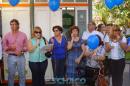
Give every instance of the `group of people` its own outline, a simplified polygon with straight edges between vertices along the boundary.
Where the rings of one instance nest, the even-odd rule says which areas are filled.
[[[55,86],[64,86],[65,83],[69,84],[68,86],[74,86],[78,84],[85,84],[88,86],[95,86],[96,80],[100,70],[102,62],[106,59],[108,59],[108,64],[109,64],[108,68],[110,73],[109,74],[112,78],[112,86],[122,86],[123,80],[123,73],[125,66],[125,58],[124,53],[130,51],[129,45],[128,47],[126,38],[122,34],[120,29],[118,25],[108,24],[109,25],[99,24],[96,28],[96,24],[93,22],[89,22],[88,25],[88,32],[87,30],[83,33],[82,37],[78,34],[80,34],[80,30],[78,26],[74,26],[70,27],[69,34],[68,38],[62,34],[63,30],[64,29],[60,26],[54,26],[52,29],[53,33],[54,31],[54,36],[50,38],[49,42],[46,40],[42,31],[41,27],[37,26],[33,29],[31,38],[28,41],[26,34],[20,31],[19,22],[17,19],[13,19],[10,21],[11,31],[4,36],[3,41],[3,46],[4,52],[8,54],[7,60],[8,68],[8,86],[14,86],[14,80],[16,69],[18,70],[19,80],[19,85],[21,86],[25,86],[25,61],[24,52],[29,52],[29,67],[31,71],[32,75],[32,86],[46,86],[45,83],[45,74],[48,64],[47,55],[46,57],[45,52],[41,51],[41,47],[42,48],[46,45],[52,44],[54,45],[45,51],[50,52],[51,52],[52,67],[54,75]],[[97,48],[95,49],[90,49],[86,42],[86,41],[90,35],[95,35],[97,36],[99,40],[99,44]],[[84,79],[84,83],[77,83],[77,81],[78,77],[80,82],[81,77],[79,77],[77,67],[84,61],[85,73],[83,77]]]

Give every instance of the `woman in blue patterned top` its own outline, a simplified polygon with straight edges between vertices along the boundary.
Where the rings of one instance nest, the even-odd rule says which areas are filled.
[[[54,26],[52,30],[53,30],[54,34],[54,37],[51,38],[49,42],[51,44],[53,44],[52,55],[51,59],[52,57],[52,65],[54,74],[54,78],[56,82],[56,85],[54,86],[61,86],[65,83],[61,83],[57,81],[59,80],[63,80],[65,75],[65,62],[67,50],[67,41],[65,37],[65,36],[62,35],[62,31],[63,31],[61,26]]]
[[[79,32],[80,34],[79,29],[77,26],[72,26],[70,29],[70,39],[68,39],[68,44],[67,49],[68,47],[67,62],[67,74],[66,72],[67,76],[67,80],[68,80],[72,81],[68,84],[73,84],[77,83],[75,82],[76,78],[79,78],[77,77],[76,68],[80,61],[84,53],[85,46],[84,45],[83,41],[79,36]]]

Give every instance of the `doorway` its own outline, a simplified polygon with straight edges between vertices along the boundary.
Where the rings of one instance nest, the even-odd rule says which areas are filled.
[[[71,26],[75,25],[75,8],[69,8],[65,7],[67,8],[62,8],[62,21],[63,25],[62,23],[63,27],[63,33],[68,39],[69,37],[69,31]]]
[[[63,25],[62,23],[63,27],[63,30],[64,28],[63,33],[68,39],[69,37],[69,31],[71,26],[75,25],[79,27],[80,31],[80,36],[82,36],[83,32],[86,30],[87,26],[88,18],[87,7],[83,8],[85,7],[73,7],[69,8],[71,7],[65,7],[67,8],[62,8],[62,19]]]

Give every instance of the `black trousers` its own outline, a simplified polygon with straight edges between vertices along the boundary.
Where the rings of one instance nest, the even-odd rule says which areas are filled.
[[[45,61],[41,62],[29,62],[29,66],[31,70],[32,74],[32,86],[45,86],[45,73],[47,68],[48,62],[46,59]]]
[[[86,82],[85,84],[88,86],[95,86],[95,83],[99,73],[99,68],[94,68],[86,66],[85,70],[86,72],[85,76]]]
[[[55,82],[55,86],[64,86],[65,82],[64,83],[65,71],[66,73],[65,68],[65,58],[61,59],[52,59],[52,64],[54,76]],[[60,83],[60,81],[61,81],[61,82]]]
[[[123,58],[124,59],[114,60],[111,59],[109,64],[110,66],[110,73],[112,77],[112,86],[122,86],[123,82],[123,74],[125,66],[125,59]]]

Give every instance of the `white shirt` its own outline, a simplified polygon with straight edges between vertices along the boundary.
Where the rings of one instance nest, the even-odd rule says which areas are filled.
[[[123,58],[124,58],[124,52],[122,48],[120,46],[119,42],[112,42],[111,40],[110,45],[113,47],[110,52],[109,58],[117,60]],[[127,43],[127,41],[125,37],[123,37],[121,41],[123,43]]]
[[[103,41],[103,37],[104,37],[102,33],[98,31],[92,31],[91,33],[87,31],[85,31],[82,36],[83,41],[84,40],[87,40],[89,36],[94,35],[99,35]]]
[[[111,41],[110,40],[108,35],[106,34],[103,41],[105,42],[103,43],[107,42]]]

